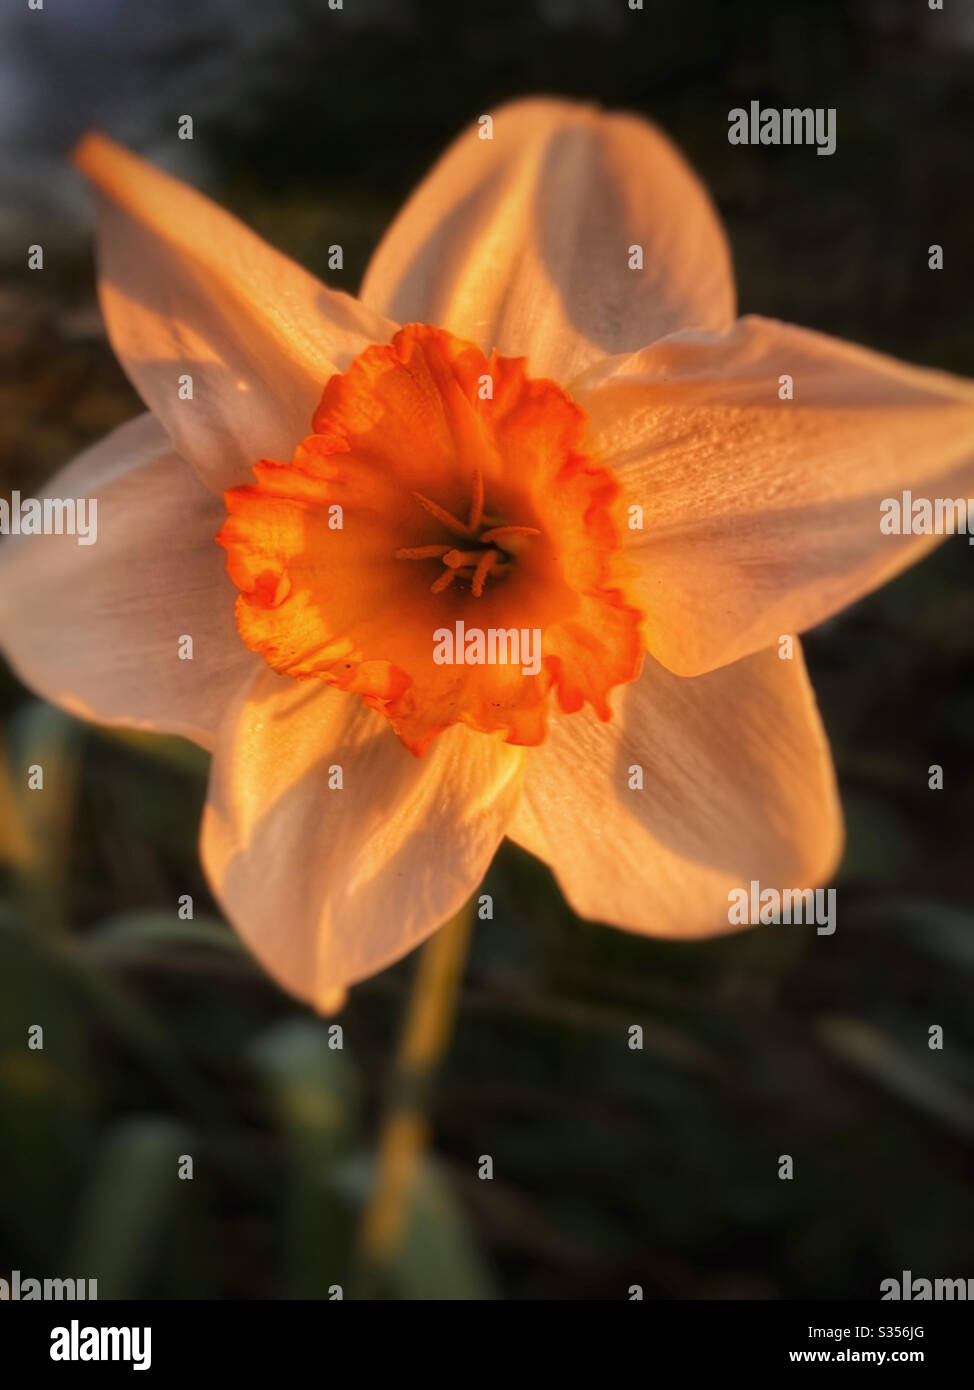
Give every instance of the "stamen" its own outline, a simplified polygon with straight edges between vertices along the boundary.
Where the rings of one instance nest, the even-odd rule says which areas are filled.
[[[457,572],[452,569],[445,569],[430,587],[430,592],[434,593],[438,593],[444,590],[451,585],[457,576]]]
[[[431,593],[441,593],[457,579],[468,585],[474,598],[481,598],[488,577],[500,578],[511,569],[511,557],[504,552],[503,544],[508,538],[537,536],[542,533],[535,527],[503,524],[492,526],[478,534],[480,527],[484,525],[484,485],[482,469],[473,470],[470,505],[466,524],[438,503],[416,490],[411,495],[423,509],[456,535],[476,544],[477,549],[465,549],[441,543],[402,547],[393,552],[396,558],[414,560],[440,559],[445,569],[431,585]]]
[[[402,559],[415,559],[438,558],[445,556],[452,548],[446,544],[432,544],[423,546],[407,547],[399,549],[394,552],[394,557]]]
[[[484,552],[479,550],[473,551],[462,551],[455,549],[450,549],[443,556],[443,562],[451,569],[458,569],[464,566],[476,566],[480,561]]]
[[[442,522],[445,526],[456,534],[468,538],[472,535],[470,529],[440,505],[418,492],[413,491],[412,496],[427,512]]]
[[[478,598],[482,596],[484,584],[488,574],[495,566],[499,552],[495,550],[489,550],[482,553],[477,563],[471,582],[471,591],[474,597]]]
[[[539,529],[527,526],[515,525],[506,525],[493,528],[476,537],[480,542],[489,543],[512,536],[522,535],[527,536],[536,536],[541,534]]]

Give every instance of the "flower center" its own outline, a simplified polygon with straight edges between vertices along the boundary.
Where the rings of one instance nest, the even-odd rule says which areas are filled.
[[[228,572],[240,591],[235,614],[241,638],[281,675],[322,680],[360,697],[388,719],[406,747],[420,756],[439,731],[456,722],[522,745],[544,739],[550,696],[568,714],[588,704],[609,719],[608,691],[636,677],[642,661],[641,614],[625,597],[629,568],[621,555],[618,486],[610,472],[585,455],[583,413],[554,382],[529,378],[523,360],[491,355],[436,328],[416,324],[400,329],[390,344],[373,346],[326,384],[308,435],[289,462],[261,460],[254,465],[255,482],[226,492],[228,518],[216,540],[227,550]]]
[[[416,560],[440,560],[445,568],[430,585],[431,593],[439,593],[458,580],[476,599],[481,597],[488,579],[493,582],[503,578],[515,560],[519,541],[525,537],[537,536],[541,533],[537,527],[506,524],[502,519],[484,514],[484,478],[480,469],[474,469],[471,498],[466,523],[421,493],[414,490],[412,496],[423,510],[440,521],[447,531],[460,538],[460,546],[456,541],[400,548],[394,552],[397,559]]]

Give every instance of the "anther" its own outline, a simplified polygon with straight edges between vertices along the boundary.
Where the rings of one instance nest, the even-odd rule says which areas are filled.
[[[431,499],[416,490],[411,495],[422,508],[455,535],[475,544],[477,548],[465,549],[443,543],[402,547],[393,552],[396,558],[415,560],[440,559],[445,567],[431,585],[431,593],[441,593],[458,578],[468,585],[474,598],[482,597],[487,577],[499,578],[511,568],[512,557],[505,552],[504,543],[513,538],[539,536],[541,531],[531,526],[497,524],[477,534],[484,521],[484,487],[482,470],[475,469],[472,477],[471,500],[466,523]]]
[[[472,534],[470,528],[437,503],[418,492],[413,491],[412,496],[426,511],[444,524],[448,529],[461,536],[469,538]]]
[[[485,543],[491,543],[514,536],[535,536],[540,535],[540,530],[529,526],[511,525],[505,525],[496,527],[484,532],[477,537],[478,541]]]

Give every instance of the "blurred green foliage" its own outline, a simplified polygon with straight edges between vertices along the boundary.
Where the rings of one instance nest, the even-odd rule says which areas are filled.
[[[573,919],[544,868],[508,847],[489,874],[496,920],[479,924],[456,1037],[435,1098],[436,1151],[423,1173],[395,1278],[401,1297],[620,1298],[636,1282],[652,1297],[876,1297],[880,1280],[905,1268],[949,1277],[971,1273],[974,924],[970,870],[974,809],[971,549],[961,539],[808,639],[809,662],[836,755],[850,831],[835,937],[775,926],[696,945],[643,940]],[[8,673],[1,678],[0,859],[0,1271],[99,1278],[102,1297],[321,1297],[350,1278],[350,1248],[412,961],[359,986],[341,1017],[344,1049],[330,1047],[329,1026],[283,996],[253,964],[214,909],[195,857],[207,759],[184,743],[84,728],[33,700]],[[461,124],[507,95],[550,89],[643,109],[670,128],[710,184],[731,236],[744,306],[974,375],[974,206],[970,201],[971,51],[932,41],[906,5],[842,5],[827,0],[653,7],[596,21],[588,4],[465,6],[418,0],[394,21],[326,29],[320,4],[298,3],[275,45],[246,76],[247,96],[197,131],[215,175],[214,194],[323,276],[331,242],[346,246],[345,270],[328,281],[353,290],[372,246],[412,183]],[[3,486],[34,490],[79,448],[140,409],[102,337],[93,302],[89,245],[78,239],[30,283],[10,256],[2,348]],[[837,106],[840,148],[830,160],[800,149],[727,151],[726,110],[751,96],[769,104]],[[46,792],[26,790],[25,766],[44,761]],[[926,271],[926,246],[945,244],[946,272]],[[796,1181],[777,1180],[780,1153],[794,1156]],[[477,1181],[477,1158],[494,1156],[495,1181]],[[944,791],[927,790],[929,764],[944,765]],[[195,921],[177,919],[176,899],[193,894]],[[176,1180],[179,1154],[193,1155],[193,1182]],[[27,1049],[27,1030],[44,1025],[44,1051]],[[930,1025],[944,1027],[944,1051],[927,1049]],[[644,1051],[627,1048],[629,1027],[644,1027]]]

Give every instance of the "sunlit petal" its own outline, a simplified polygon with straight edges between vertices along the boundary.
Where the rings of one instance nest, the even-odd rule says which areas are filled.
[[[221,733],[215,754],[201,843],[204,865],[221,905],[263,965],[286,989],[323,1008],[337,991],[401,957],[457,910],[478,884],[508,824],[520,792],[523,751],[457,726],[442,734],[422,760],[407,752],[384,719],[357,699],[318,682],[297,682],[263,669],[236,704]]]
[[[728,932],[728,892],[753,880],[777,889],[819,886],[833,871],[841,848],[841,820],[829,751],[798,646],[791,662],[767,651],[697,679],[677,677],[648,658],[639,680],[618,693],[616,719],[605,725],[587,713],[553,721],[546,744],[529,754],[522,802],[510,835],[551,865],[568,900],[579,914],[645,934],[678,937]]]
[[[178,450],[216,492],[248,478],[251,464],[260,456],[286,456],[306,433],[324,382],[370,343],[387,340],[394,327],[350,297],[330,290],[205,197],[101,135],[89,135],[79,146],[75,161],[98,190],[99,297],[113,347],[144,400],[164,424]],[[187,396],[185,377],[191,377],[192,399]]]
[[[881,503],[906,491],[932,499],[974,497],[974,383],[910,365],[814,332],[748,316],[726,338],[681,334],[629,357],[602,364],[572,387],[590,418],[590,449],[616,470],[628,505],[642,508],[642,529],[629,531],[629,556],[640,566],[641,580],[633,589],[645,613],[649,649],[671,669],[686,675],[708,670],[812,626],[889,579],[938,543],[935,535],[894,535],[881,532]]]
[[[633,350],[668,332],[692,326],[724,331],[734,320],[734,287],[726,238],[706,192],[668,138],[644,120],[562,101],[538,99],[515,102],[492,113],[491,139],[480,138],[485,126],[477,122],[460,135],[402,209],[371,261],[361,293],[369,306],[400,321],[434,322],[489,349],[528,357],[530,370],[564,382],[604,353]],[[630,269],[633,247],[639,247],[643,269]]]
[[[60,499],[83,498],[96,500],[96,542],[82,545],[74,535],[13,536],[0,545],[0,641],[19,676],[37,692],[82,718],[183,735],[207,747],[232,695],[259,662],[239,641],[233,618],[233,590],[213,538],[223,512],[220,503],[202,485],[191,468],[174,452],[164,429],[148,414],[119,428],[51,480],[43,495]]]

